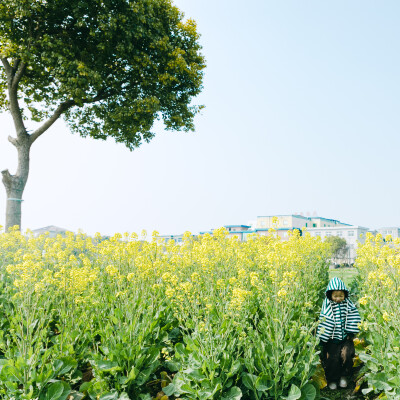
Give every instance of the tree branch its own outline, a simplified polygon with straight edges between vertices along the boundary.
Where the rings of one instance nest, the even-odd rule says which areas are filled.
[[[74,106],[78,104],[73,100],[69,100],[60,104],[51,117],[46,121],[37,129],[30,135],[30,142],[31,144],[56,122],[56,121],[65,111]],[[107,94],[102,90],[98,92],[97,96],[93,97],[94,98],[82,100],[82,104],[90,104],[98,101],[103,100],[111,96],[110,92]]]
[[[1,60],[6,72],[8,79],[11,80],[12,78],[12,68],[10,64],[9,63],[8,59],[6,57],[2,57]]]
[[[14,73],[18,68],[19,64],[21,61],[21,59],[17,58],[15,58],[11,61],[13,61],[12,68],[14,69]]]
[[[18,142],[17,139],[13,138],[15,137],[9,136],[8,137],[8,141],[14,145],[16,147],[18,146]]]
[[[8,85],[9,99],[9,105],[11,114],[13,119],[16,132],[18,138],[25,137],[26,133],[26,129],[24,123],[21,110],[19,106],[17,90],[17,86],[12,86],[12,78],[10,78],[11,84]]]
[[[48,129],[52,126],[61,115],[70,108],[75,105],[75,104],[74,100],[69,100],[60,104],[54,112],[52,116],[30,135],[30,142],[31,144]]]
[[[17,67],[14,77],[13,75],[12,86],[15,87],[16,87],[21,79],[24,73],[26,68],[26,64],[23,62],[18,62],[16,66],[16,69]]]
[[[2,178],[4,184],[6,188],[9,188],[11,186],[12,182],[12,176],[7,169],[2,171],[1,172],[3,176],[3,180]]]

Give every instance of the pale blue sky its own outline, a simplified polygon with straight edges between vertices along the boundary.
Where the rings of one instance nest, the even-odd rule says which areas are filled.
[[[34,144],[32,151],[31,173],[24,196],[23,229],[55,225],[74,230],[80,228],[89,233],[97,231],[107,233],[158,229],[163,234],[205,230],[227,224],[245,224],[261,215],[268,215],[316,212],[321,216],[371,228],[400,225],[399,189],[400,67],[400,3],[396,1],[295,1],[176,0],[175,4],[197,22],[207,62],[203,94],[195,101],[207,107],[196,119],[196,133],[164,133],[161,126],[156,128],[158,135],[154,140],[131,153],[122,145],[85,139],[69,134],[63,122],[58,123]],[[4,114],[0,119],[0,170],[8,168],[14,173],[16,153],[5,137],[13,131],[10,122]],[[5,192],[0,197],[0,224],[4,224]]]

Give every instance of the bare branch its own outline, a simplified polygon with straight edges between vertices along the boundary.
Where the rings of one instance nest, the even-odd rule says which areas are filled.
[[[9,188],[11,186],[12,182],[12,176],[9,172],[7,168],[6,170],[1,171],[2,175],[3,175],[3,179],[2,179],[4,184],[6,188]]]
[[[49,128],[50,128],[57,119],[66,111],[73,106],[77,105],[74,100],[69,100],[60,104],[53,114],[48,120],[44,122],[42,126],[35,130],[30,136],[30,140],[31,144]],[[98,95],[90,99],[81,100],[83,104],[90,104],[98,101],[103,100],[111,96],[110,92],[107,94],[103,91],[99,91]]]
[[[18,142],[17,139],[13,138],[15,137],[9,136],[8,137],[8,141],[14,145],[16,147],[18,146]]]
[[[26,68],[26,64],[23,62],[19,62],[15,65],[17,65],[17,69],[13,78],[12,82],[12,86],[15,87],[17,86],[22,77],[24,73]]]
[[[61,103],[57,108],[51,117],[46,121],[37,129],[30,135],[30,140],[31,144],[49,128],[52,126],[61,115],[75,104],[76,103],[72,100],[68,100],[68,101]]]
[[[17,91],[17,86],[9,85],[8,89],[9,95],[9,103],[11,115],[13,119],[16,132],[18,138],[26,135],[26,130],[23,119],[21,110],[19,106],[18,96]],[[12,77],[11,80],[12,82]]]

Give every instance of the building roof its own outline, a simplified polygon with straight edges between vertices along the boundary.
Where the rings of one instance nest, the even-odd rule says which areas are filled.
[[[301,228],[297,228],[289,227],[286,228],[284,227],[280,228],[255,228],[254,232],[261,231],[271,231],[269,230],[278,231],[288,231],[297,230],[301,230]]]
[[[353,225],[345,224],[347,226],[341,226],[323,227],[307,227],[307,231],[312,231],[331,230],[335,230],[354,229],[361,229],[368,230],[369,228],[358,226]]]
[[[312,218],[310,217],[306,217],[301,215],[293,214],[285,214],[283,215],[279,215],[261,216],[257,216],[257,218],[265,218],[282,217],[293,217],[306,219],[308,220]]]
[[[309,217],[310,220],[320,219],[321,220],[330,221],[341,224],[342,225],[346,225],[353,226],[350,224],[344,223],[340,221],[335,219],[331,219],[322,217],[314,216],[316,217]]]
[[[68,231],[68,230],[63,228],[51,225],[46,227],[36,229],[32,231],[33,233],[46,232],[60,233],[64,233]]]

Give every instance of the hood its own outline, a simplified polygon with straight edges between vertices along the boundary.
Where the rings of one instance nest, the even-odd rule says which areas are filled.
[[[325,292],[327,297],[329,293],[335,290],[340,290],[345,292],[345,297],[347,298],[349,294],[349,290],[347,288],[345,284],[340,278],[335,277],[330,280],[330,281]]]
[[[326,298],[324,299],[319,319],[320,321],[317,331],[317,335],[323,343],[331,339],[343,340],[347,332],[356,334],[360,331],[358,326],[361,321],[361,319],[357,309],[348,297],[349,295],[349,291],[343,281],[336,277],[331,279],[326,290]],[[346,299],[341,303],[336,303],[331,300],[331,294],[333,290],[344,290]],[[343,317],[346,319],[343,321]]]

